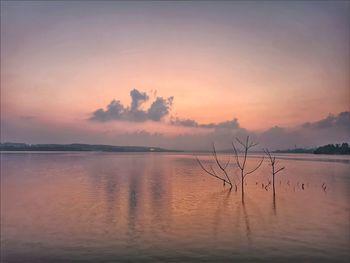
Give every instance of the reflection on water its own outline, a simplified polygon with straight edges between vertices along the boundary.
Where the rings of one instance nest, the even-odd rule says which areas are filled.
[[[1,153],[1,262],[196,262],[230,262],[235,261],[252,262],[291,261],[314,262],[348,262],[350,254],[348,248],[350,244],[350,206],[348,201],[350,181],[349,163],[332,158],[330,162],[314,159],[300,155],[296,158],[283,156],[283,164],[287,169],[276,177],[276,195],[267,185],[270,178],[270,168],[266,165],[248,178],[243,201],[240,192],[230,191],[220,182],[204,174],[191,154],[146,154],[84,153]],[[202,155],[201,160],[209,161],[211,157]],[[230,172],[236,173],[233,165]],[[326,185],[327,189],[323,190],[322,185]]]
[[[273,206],[272,204],[274,214],[277,215],[277,210],[276,199],[276,195],[274,192],[272,196],[273,200],[272,202]]]

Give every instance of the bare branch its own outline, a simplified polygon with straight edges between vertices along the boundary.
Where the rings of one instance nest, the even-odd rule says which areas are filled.
[[[224,173],[227,179],[227,180],[231,186],[232,188],[232,183],[226,171],[226,167],[225,169],[220,163],[218,159],[215,147],[215,145],[213,142],[213,154],[216,162],[219,167]],[[226,166],[227,168],[227,165]]]
[[[213,155],[217,164],[221,170],[224,170],[223,166],[221,165],[218,159],[214,143],[213,144]]]
[[[269,151],[267,150],[269,149],[264,149],[264,151],[267,155],[271,163],[272,164],[273,164],[273,160],[271,155]]]
[[[247,176],[247,175],[252,173],[256,171],[261,165],[264,160],[264,156],[263,156],[260,162],[257,166],[257,167],[250,171],[245,174],[244,177]]]
[[[284,167],[281,168],[276,171],[275,170],[275,174],[276,174],[286,168]]]
[[[244,158],[242,166],[242,170],[244,170],[246,162],[248,151],[248,146],[249,136],[247,136],[246,141],[246,145],[244,146],[245,150],[244,154]],[[243,171],[242,172],[243,174]]]
[[[269,149],[265,149],[264,151],[267,155],[268,156],[270,161],[270,165],[272,169],[272,173],[273,187],[273,193],[275,196],[275,176],[276,174],[284,169],[286,168],[284,167],[282,167],[278,169],[275,172],[276,164],[280,162],[276,161],[276,157],[271,155],[269,151],[267,150]],[[289,185],[289,180],[287,184]]]
[[[242,169],[241,165],[239,161],[238,154],[237,150],[233,142],[232,143],[232,144],[234,151],[236,162],[239,168]]]
[[[213,170],[213,173],[207,170],[198,158],[196,155],[196,159],[202,169],[209,174],[213,176],[218,177]],[[221,177],[220,179],[222,179]]]
[[[251,142],[248,147],[248,149],[249,149],[258,145],[260,143],[255,143]]]
[[[230,155],[229,158],[225,166],[224,167],[225,170],[228,166],[230,162]]]
[[[242,145],[242,147],[246,148],[245,147],[247,146],[236,137],[235,139],[236,139],[238,143]]]
[[[222,178],[217,175],[216,174],[212,167],[213,166],[210,166],[212,171],[213,172],[208,171],[201,162],[196,155],[196,160],[197,160],[201,168],[208,174],[216,178],[221,180],[226,183],[231,184],[231,183],[227,181],[223,178]]]
[[[227,161],[220,161],[218,154],[215,147],[215,145],[213,142],[213,148],[212,155],[218,168],[224,173],[225,177],[219,177],[211,165],[210,170],[206,169],[202,163],[201,163],[197,157],[197,160],[203,170],[210,175],[217,178],[226,183],[230,184],[231,190],[234,185],[237,192],[237,186],[241,183],[242,193],[242,199],[244,196],[244,180],[247,175],[253,173],[263,164],[264,156],[260,161],[256,167],[252,170],[245,173],[248,154],[249,149],[259,144],[255,143],[249,141],[249,136],[246,136],[245,143],[238,138],[235,138],[238,143],[243,147],[244,154],[242,158],[239,156],[238,151],[236,147],[234,142],[231,143],[233,148],[235,161],[237,165],[240,170],[240,175],[238,179],[234,177],[238,175],[235,172],[232,177],[229,176],[227,170],[231,160],[230,156]],[[268,154],[270,157],[273,163],[272,157]],[[265,152],[268,153],[267,149]],[[237,180],[237,184],[236,182],[235,178]]]
[[[216,175],[216,173],[211,164],[210,166],[209,166],[212,172],[212,173]]]

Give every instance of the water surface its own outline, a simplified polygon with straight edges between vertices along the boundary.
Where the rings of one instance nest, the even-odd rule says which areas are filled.
[[[244,203],[240,192],[230,191],[219,181],[205,174],[200,168],[192,154],[143,153],[1,153],[1,262],[274,262],[349,262],[350,232],[350,158],[340,156],[280,155],[280,163],[287,168],[276,177],[276,196],[272,194],[271,187],[264,189],[270,178],[270,168],[266,161],[256,173],[247,176]],[[209,155],[200,155],[200,159],[207,165],[213,164]],[[228,168],[233,176],[239,171],[232,165]],[[249,158],[248,166],[252,167],[258,158]],[[322,189],[321,184],[326,185],[326,190]]]

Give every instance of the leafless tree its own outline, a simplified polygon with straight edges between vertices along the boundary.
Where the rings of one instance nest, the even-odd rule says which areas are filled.
[[[276,174],[284,169],[285,169],[285,167],[277,168],[276,166],[278,162],[277,160],[276,162],[276,157],[271,155],[271,154],[268,149],[265,149],[264,151],[268,157],[270,162],[270,164],[272,171],[272,177],[273,193],[275,196],[275,176]]]
[[[249,142],[249,135],[248,137],[247,135],[246,140],[244,144],[240,139],[236,138],[236,140],[242,147],[243,156],[242,157],[242,161],[240,161],[240,159],[238,151],[234,143],[232,142],[233,149],[234,151],[234,155],[236,162],[237,165],[240,170],[241,178],[241,182],[242,200],[243,202],[244,192],[244,181],[247,175],[251,174],[257,170],[261,165],[264,159],[264,155],[260,161],[254,169],[247,171],[246,170],[246,165],[248,153],[250,149],[258,145],[257,143]]]
[[[224,164],[222,164],[219,160],[215,147],[214,142],[213,144],[213,149],[212,154],[216,164],[220,170],[221,170],[225,177],[224,178],[218,175],[212,165],[209,165],[210,170],[206,168],[198,158],[197,156],[196,158],[201,168],[208,174],[222,181],[225,186],[226,183],[230,185],[230,191],[234,185],[235,187],[235,191],[237,191],[237,184],[236,184],[234,179],[232,177],[232,182],[227,172],[227,168],[230,162],[230,160],[229,160]]]

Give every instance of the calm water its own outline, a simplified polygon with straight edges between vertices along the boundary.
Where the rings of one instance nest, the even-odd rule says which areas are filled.
[[[240,192],[229,191],[217,180],[205,174],[191,154],[158,154],[74,153],[1,153],[1,262],[240,262],[350,262],[350,158],[341,156],[283,155],[280,161],[287,169],[276,176],[276,196],[274,200],[270,187],[267,191],[261,186],[269,181],[269,167],[266,162],[255,174],[247,176],[244,204]],[[204,163],[209,164],[210,156],[200,155]],[[248,164],[257,163],[257,158],[250,158]],[[238,171],[232,165],[229,171],[234,174]],[[327,187],[326,192],[320,187],[324,182]]]

